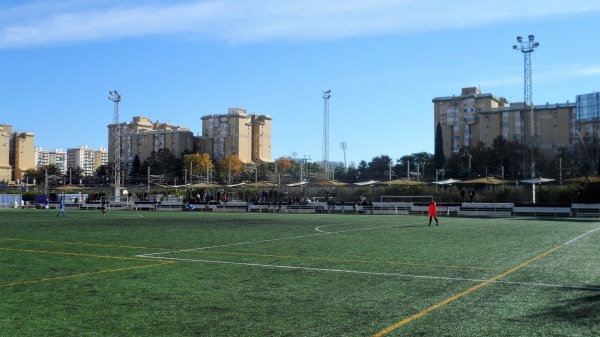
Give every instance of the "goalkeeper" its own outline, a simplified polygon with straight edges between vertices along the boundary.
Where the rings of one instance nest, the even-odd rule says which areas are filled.
[[[435,219],[436,225],[437,227],[439,224],[436,214],[437,216],[437,205],[433,199],[434,198],[431,198],[430,203],[428,207],[429,223],[428,227],[429,226],[431,226],[432,219]]]

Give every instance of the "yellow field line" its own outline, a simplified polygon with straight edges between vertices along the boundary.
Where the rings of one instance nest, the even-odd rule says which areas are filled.
[[[289,259],[300,259],[320,261],[345,262],[366,263],[381,264],[400,265],[428,267],[456,268],[465,269],[490,270],[497,269],[499,268],[491,268],[467,266],[455,265],[428,264],[420,263],[397,262],[393,261],[382,261],[370,260],[350,259],[324,258],[314,257],[292,256],[282,255],[262,254],[242,253],[213,251],[199,250],[194,252],[209,254],[222,255],[251,256],[258,257],[288,258]]]
[[[477,285],[432,306],[395,324],[374,334],[373,337],[382,336],[414,320],[419,318],[456,300],[485,286],[520,269],[529,264],[561,248],[565,246],[562,244],[533,258],[488,280]]]
[[[11,238],[0,238],[0,240],[7,241],[27,242],[40,243],[62,244],[67,245],[90,246],[106,247],[119,248],[138,249],[161,250],[168,250],[170,249],[162,248],[147,247],[137,246],[127,246],[117,245],[99,244],[85,243],[69,242],[65,242],[45,240],[30,240]]]
[[[138,261],[152,261],[149,259],[130,257],[111,256],[91,254],[76,253],[62,252],[49,251],[39,250],[21,249],[13,248],[8,248],[0,247],[0,250],[5,251],[11,251],[33,253],[38,253],[60,255],[72,256],[83,257],[89,257],[111,259],[129,260]],[[164,263],[173,263],[172,261],[162,260],[158,260]]]
[[[49,278],[45,278],[36,280],[32,280],[5,284],[0,284],[0,288],[7,287],[38,283],[42,282],[59,280],[64,279],[80,277],[101,274],[105,273],[125,271],[129,270],[145,268],[155,266],[159,266],[167,264],[171,261],[167,261],[162,263],[147,265],[139,266],[123,268],[107,270],[98,271],[72,275],[61,276]]]

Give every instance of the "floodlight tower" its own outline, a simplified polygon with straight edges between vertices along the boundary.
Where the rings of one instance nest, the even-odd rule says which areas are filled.
[[[529,35],[527,41],[524,41],[521,36],[517,36],[518,45],[513,45],[513,50],[520,50],[524,56],[524,110],[526,111],[525,115],[526,135],[527,133],[525,145],[530,149],[529,167],[531,178],[535,178],[535,158],[534,154],[535,142],[535,124],[534,109],[532,99],[532,77],[531,54],[539,45],[539,43],[534,41],[534,35]]]
[[[327,179],[329,179],[329,100],[331,96],[331,89],[323,92],[324,105],[323,126],[323,144],[322,157],[324,169],[325,177]]]
[[[343,151],[344,157],[344,167],[347,167],[346,158],[346,154],[347,144],[346,142],[342,142],[341,141],[340,146]]]
[[[115,91],[109,91],[108,99],[114,102],[114,128],[112,137],[113,147],[114,179],[115,188],[119,189],[121,185],[121,129],[119,121],[119,104],[121,100],[121,96],[116,89]]]

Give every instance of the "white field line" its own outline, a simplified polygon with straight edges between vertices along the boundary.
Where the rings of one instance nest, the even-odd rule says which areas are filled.
[[[563,245],[568,245],[590,234],[599,230],[600,230],[600,227],[597,228],[592,230],[591,230],[581,235],[570,240],[564,243],[566,244]]]
[[[383,276],[390,276],[408,278],[415,278],[436,280],[459,281],[477,283],[485,282],[489,280],[485,279],[474,279],[450,277],[408,274],[377,272],[373,272],[354,270],[335,269],[306,267],[302,266],[278,265],[254,263],[250,263],[227,261],[222,261],[199,259],[175,258],[153,256],[148,258],[166,260],[221,264],[268,268],[279,269],[290,269],[310,271],[325,272],[342,273],[368,275]],[[490,283],[517,285],[542,287],[565,288],[571,289],[600,291],[600,287],[593,287],[566,285],[529,282],[523,282],[501,281],[497,280]]]
[[[288,240],[311,237],[327,235],[359,231],[376,229],[394,227],[401,227],[406,225],[387,225],[385,226],[370,227],[364,228],[355,229],[340,231],[332,232],[328,232],[320,231],[320,233],[303,235],[288,237],[269,239],[253,241],[242,242],[227,244],[211,246],[194,248],[182,250],[177,250],[165,252],[162,252],[143,254],[139,256],[150,257],[153,255],[162,254],[160,255],[169,254],[173,254],[182,252],[186,252],[202,250],[206,250],[215,248],[219,248],[236,246],[253,244],[279,241]]]
[[[314,228],[321,233],[305,235],[264,240],[237,243],[173,251],[152,253],[136,255],[136,257],[167,260],[222,264],[247,266],[254,267],[275,268],[305,270],[309,271],[330,272],[347,273],[368,275],[391,276],[410,278],[417,278],[439,280],[448,280],[480,283],[489,281],[484,279],[474,279],[419,275],[405,274],[395,273],[373,272],[350,270],[319,268],[315,268],[299,266],[292,266],[237,262],[229,261],[220,261],[200,259],[171,258],[163,256],[157,256],[155,255],[172,254],[182,252],[187,252],[201,250],[259,243],[270,242],[301,238],[366,230],[393,227],[401,227],[406,225],[390,225],[331,232],[322,231],[320,228],[333,225],[325,225]],[[600,291],[600,287],[593,287],[569,285],[551,284],[532,282],[519,282],[495,280],[489,283],[519,285],[545,287],[562,288],[582,290]],[[564,245],[569,245],[578,240],[590,234],[600,230],[599,227],[567,241]]]

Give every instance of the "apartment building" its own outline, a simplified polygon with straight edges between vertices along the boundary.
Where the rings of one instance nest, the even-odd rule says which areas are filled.
[[[577,96],[576,101],[577,106],[576,117],[576,122],[575,129],[579,137],[588,145],[593,145],[600,146],[600,92],[596,92]]]
[[[98,150],[90,149],[85,145],[83,145],[78,148],[71,148],[67,149],[67,169],[74,169],[78,168],[82,169],[84,176],[91,176],[95,175],[96,169],[102,165],[106,165],[108,162],[108,153],[103,147]]]
[[[455,96],[437,97],[433,99],[434,107],[434,131],[439,122],[442,128],[443,148],[444,156],[448,157],[464,148],[475,146],[478,142],[482,142],[485,146],[491,147],[494,139],[501,136],[510,141],[525,142],[528,130],[525,119],[528,115],[529,108],[523,102],[508,104],[507,99],[490,94],[482,94],[478,87],[462,88],[461,95]],[[559,147],[572,147],[575,140],[577,119],[576,110],[577,103],[565,103],[538,105],[533,106],[534,116],[534,144],[541,154],[552,159]]]
[[[201,117],[202,125],[201,153],[208,153],[213,160],[218,160],[229,153],[237,154],[242,162],[259,164],[266,162],[272,162],[271,155],[271,123],[272,119],[269,115],[248,114],[244,108],[234,107],[236,108],[229,108],[227,114],[215,114]]]
[[[27,169],[35,168],[34,134],[29,132],[14,132],[11,125],[0,124],[0,180],[5,181],[15,181],[22,178]]]
[[[121,166],[130,170],[134,157],[137,155],[142,162],[150,156],[153,151],[157,151],[161,149],[169,149],[176,157],[180,158],[182,153],[187,150],[194,151],[194,137],[192,132],[189,128],[168,123],[152,122],[150,118],[141,116],[133,117],[131,122],[120,123],[120,136]],[[115,150],[116,128],[114,123],[108,126],[108,134],[109,146],[107,156],[109,164],[113,162],[115,157]]]
[[[61,174],[66,175],[68,170],[68,154],[60,148],[57,148],[53,151],[49,151],[49,164],[54,164],[59,170]]]
[[[45,150],[40,147],[34,149],[36,161],[35,162],[35,167],[38,169],[51,164],[56,166],[59,170],[61,174],[65,175],[68,171],[67,158],[67,152],[62,151],[62,149],[58,148],[51,150]]]
[[[35,165],[36,169],[39,169],[45,166],[49,165],[49,151],[45,150],[41,147],[36,147],[34,151],[35,153]]]
[[[100,147],[99,149],[94,152],[94,173],[100,166],[104,165],[108,165],[109,161],[108,158],[109,158],[107,149],[103,147]]]
[[[10,154],[10,142],[12,134],[12,126],[0,124],[0,181],[12,181],[12,167],[9,162]]]

